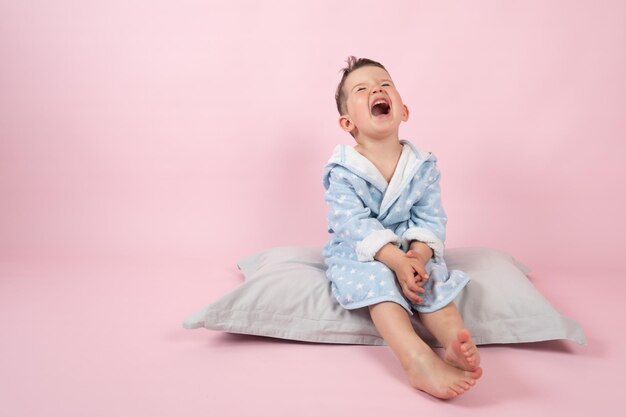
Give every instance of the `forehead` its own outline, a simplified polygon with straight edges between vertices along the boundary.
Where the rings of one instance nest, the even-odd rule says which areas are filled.
[[[349,74],[345,81],[345,85],[348,91],[353,87],[357,85],[362,83],[375,82],[383,80],[390,80],[391,78],[388,72],[382,68],[374,66],[364,66],[354,71]]]

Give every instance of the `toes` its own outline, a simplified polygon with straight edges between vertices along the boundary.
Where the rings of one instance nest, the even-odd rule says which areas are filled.
[[[457,335],[458,339],[462,344],[471,340],[471,336],[469,331],[466,329],[460,329]]]
[[[458,395],[462,394],[466,391],[461,387],[462,386],[456,385],[450,388]]]
[[[477,368],[477,369],[469,373],[469,376],[474,379],[478,379],[482,376],[483,370],[482,372],[482,368]]]
[[[446,398],[453,398],[457,396],[458,394],[458,393],[451,389],[447,392]]]

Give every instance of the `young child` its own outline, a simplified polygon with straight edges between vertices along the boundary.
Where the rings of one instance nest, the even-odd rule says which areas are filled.
[[[448,271],[443,258],[446,216],[441,204],[439,180],[440,175],[434,155],[416,148],[408,142],[399,140],[399,125],[408,119],[409,113],[385,68],[380,63],[364,58],[349,57],[336,93],[340,127],[356,139],[355,147],[337,145],[324,171],[325,200],[329,206],[329,230],[331,237],[323,250],[333,294],[345,309],[368,307],[375,326],[400,361],[413,387],[440,398],[450,398],[462,394],[473,386],[482,373],[478,351],[453,301],[470,279],[462,271]],[[413,310],[417,311],[422,322],[446,350],[442,359],[415,332],[409,320]]]

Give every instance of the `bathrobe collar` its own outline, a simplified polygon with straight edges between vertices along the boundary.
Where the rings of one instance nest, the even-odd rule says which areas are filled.
[[[359,176],[381,191],[384,195],[380,208],[382,213],[394,202],[402,190],[406,185],[415,175],[419,167],[426,161],[435,159],[434,155],[429,152],[418,149],[409,142],[402,140],[400,142],[403,146],[401,155],[393,175],[388,184],[382,175],[372,162],[359,153],[352,147],[343,144],[337,145],[324,171],[323,181],[326,188],[330,185],[328,177],[332,168],[336,165],[342,166]]]

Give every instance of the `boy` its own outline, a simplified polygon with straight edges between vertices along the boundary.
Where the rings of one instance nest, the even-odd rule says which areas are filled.
[[[324,248],[324,255],[333,294],[342,306],[349,309],[368,307],[375,326],[400,361],[412,386],[439,398],[452,398],[468,390],[482,374],[479,355],[456,307],[452,301],[469,281],[469,277],[461,271],[448,271],[443,258],[446,217],[440,201],[439,174],[434,155],[417,149],[407,142],[399,140],[399,125],[408,119],[409,113],[385,68],[378,62],[350,57],[336,93],[340,127],[356,139],[354,148],[342,145],[337,146],[324,172],[325,199],[329,206],[329,230],[331,238]],[[442,360],[415,332],[409,317],[416,309],[422,322],[446,350]]]

